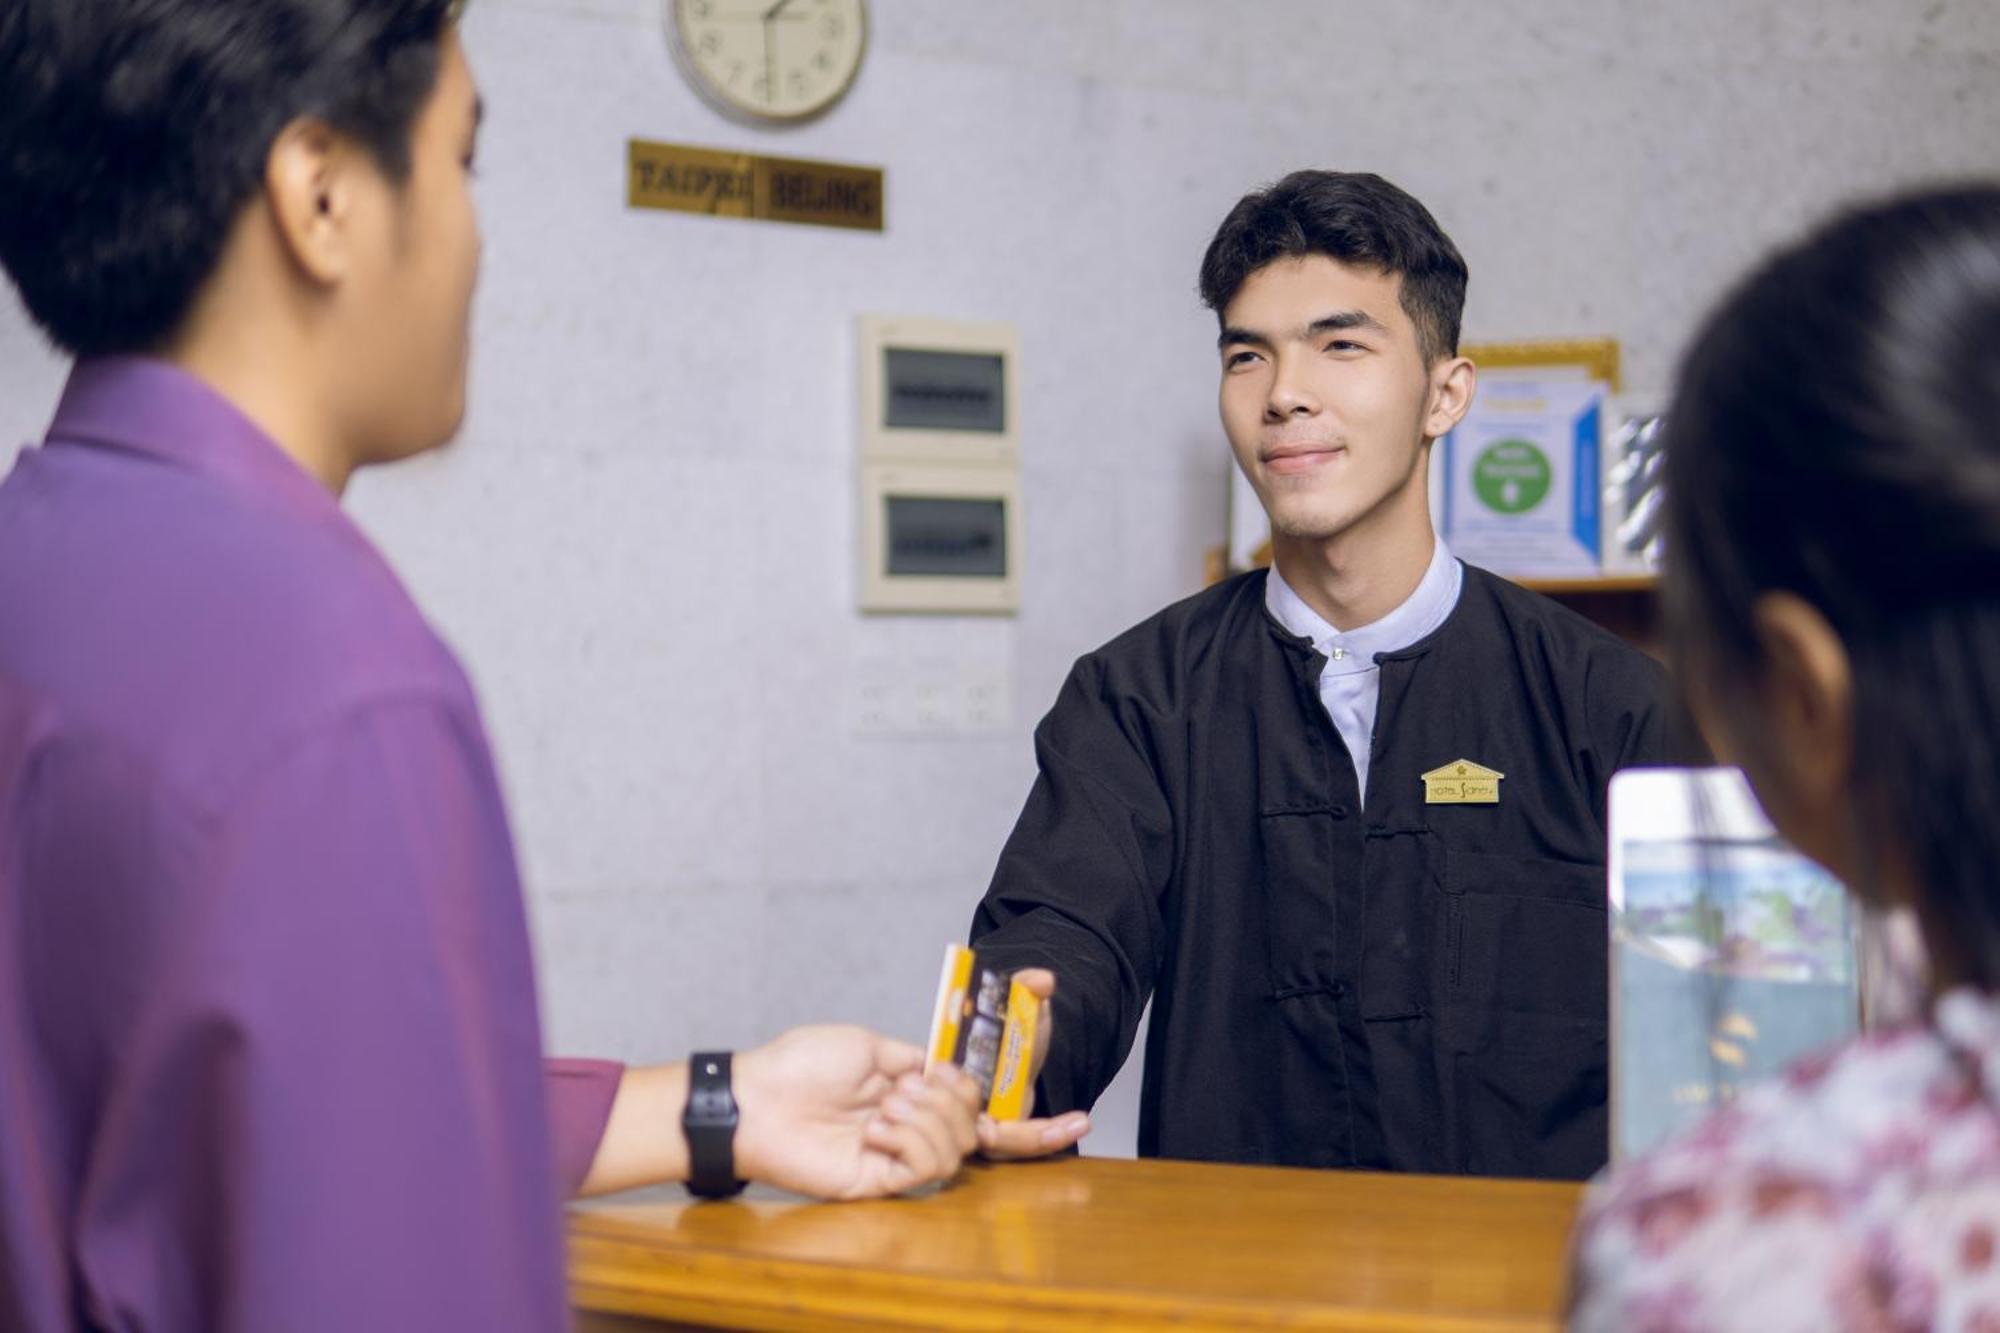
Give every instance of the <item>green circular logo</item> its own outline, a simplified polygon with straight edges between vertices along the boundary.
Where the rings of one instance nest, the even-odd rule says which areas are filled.
[[[1502,439],[1489,446],[1475,460],[1472,477],[1475,494],[1489,508],[1501,514],[1519,514],[1534,508],[1548,495],[1552,482],[1552,469],[1546,456],[1535,444],[1523,439]]]

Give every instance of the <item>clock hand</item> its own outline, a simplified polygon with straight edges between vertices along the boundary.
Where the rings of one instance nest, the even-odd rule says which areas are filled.
[[[775,56],[775,30],[773,18],[767,14],[763,22],[763,27],[767,70],[766,75],[765,95],[767,102],[775,103],[777,91],[777,64]]]
[[[783,12],[794,0],[775,0],[774,4],[761,15],[765,39],[766,69],[766,98],[775,102],[778,90],[777,67],[775,52],[775,23],[783,16]]]

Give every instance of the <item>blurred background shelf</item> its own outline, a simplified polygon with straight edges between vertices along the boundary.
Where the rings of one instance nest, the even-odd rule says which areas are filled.
[[[1650,574],[1539,578],[1529,577],[1516,580],[1522,586],[1551,597],[1562,598],[1577,596],[1616,595],[1654,595],[1658,588],[1657,576]]]
[[[1665,657],[1659,630],[1657,575],[1648,574],[1551,577],[1521,577],[1513,580],[1523,587],[1553,599],[1657,657]],[[1227,577],[1227,547],[1215,546],[1205,552],[1205,582],[1211,585]]]

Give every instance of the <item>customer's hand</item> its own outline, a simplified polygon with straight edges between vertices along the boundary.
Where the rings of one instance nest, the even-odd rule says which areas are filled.
[[[897,1193],[952,1176],[977,1143],[976,1120],[982,1108],[977,1083],[954,1067],[942,1066],[925,1075],[923,1051],[855,1026],[815,1026],[795,1029],[758,1048],[736,1055],[733,1073],[740,1118],[735,1141],[737,1174],[798,1193],[829,1199],[859,1199]]]
[[[1053,1021],[1048,1001],[1055,989],[1055,975],[1046,969],[1024,969],[1014,976],[1040,999],[1040,1012],[1027,1101],[1027,1118],[1001,1122],[982,1114],[977,1128],[981,1154],[997,1161],[1045,1156],[1068,1148],[1080,1140],[1090,1129],[1089,1117],[1084,1112],[1074,1111],[1052,1118],[1032,1118],[1034,1093],[1033,1082],[1039,1076],[1049,1049]]]

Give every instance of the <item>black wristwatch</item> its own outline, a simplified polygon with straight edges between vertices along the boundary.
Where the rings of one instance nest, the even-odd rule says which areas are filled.
[[[746,1184],[734,1174],[733,1138],[740,1119],[731,1084],[731,1052],[696,1052],[689,1060],[689,1094],[681,1121],[689,1152],[689,1177],[685,1186],[691,1194],[703,1198],[728,1198],[741,1192]]]

